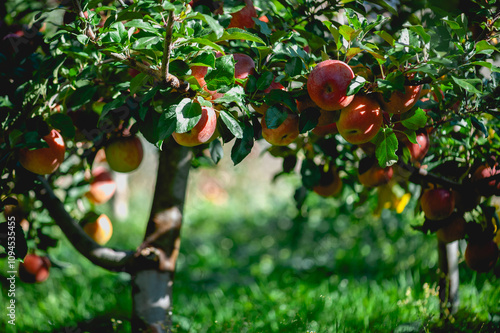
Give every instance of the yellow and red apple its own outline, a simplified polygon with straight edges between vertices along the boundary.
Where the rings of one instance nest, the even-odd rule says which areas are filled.
[[[201,109],[201,117],[195,126],[190,130],[186,132],[182,133],[173,133],[172,135],[175,141],[180,145],[190,147],[197,146],[208,142],[212,137],[216,129],[217,121],[217,117],[216,113],[214,109],[210,107],[202,106]]]
[[[41,148],[33,150],[25,149],[21,149],[19,153],[19,162],[24,168],[34,173],[41,175],[51,174],[56,171],[64,160],[65,150],[65,145],[64,140],[57,130],[53,129],[49,134],[43,137],[43,140],[48,144],[49,148]]]
[[[140,139],[136,136],[128,136],[126,137],[120,137],[113,139],[110,143],[106,145],[105,150],[106,159],[110,168],[115,171],[120,172],[130,172],[137,169],[141,163],[143,158],[143,147]]]

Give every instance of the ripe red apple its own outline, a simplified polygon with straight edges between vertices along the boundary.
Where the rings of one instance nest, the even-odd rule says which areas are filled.
[[[354,100],[354,95],[346,96],[348,86],[354,77],[354,74],[350,66],[344,62],[336,60],[326,60],[318,64],[311,72],[307,81],[307,89],[310,97],[320,108],[328,111],[337,110],[347,107]]]
[[[24,168],[34,173],[41,175],[51,174],[57,170],[60,165],[64,160],[65,148],[65,144],[63,138],[57,130],[53,129],[49,134],[43,137],[43,140],[50,146],[47,148],[41,148],[33,150],[21,149],[19,153],[19,162]]]
[[[318,136],[323,137],[330,134],[334,134],[338,133],[337,125],[336,122],[340,116],[340,112],[328,111],[320,109],[320,115],[318,119],[318,123],[314,129],[313,128],[311,132]]]
[[[23,282],[28,283],[39,283],[43,282],[48,279],[49,275],[49,271],[51,266],[50,260],[46,257],[33,254],[27,254],[23,262],[19,264],[18,271],[19,277]]]
[[[106,214],[101,214],[96,221],[91,222],[87,223],[83,226],[83,230],[98,244],[103,245],[107,243],[110,239],[112,235],[113,231],[112,223]]]
[[[453,193],[447,189],[441,188],[437,188],[433,189],[426,189],[423,193],[420,200],[421,206],[424,213],[427,218],[431,220],[441,220],[449,217],[452,213],[455,207],[455,198]]]
[[[200,86],[201,87],[211,95],[211,99],[214,100],[223,96],[225,95],[223,93],[219,93],[216,91],[212,91],[207,89],[205,78],[206,75],[208,70],[208,67],[202,66],[192,66],[191,68],[192,74],[195,78]]]
[[[472,241],[468,242],[465,252],[465,260],[467,265],[472,269],[478,272],[486,272],[493,268],[497,261],[499,256],[499,249],[497,244],[494,241],[490,240],[488,241]]]
[[[299,133],[299,119],[297,115],[289,112],[288,116],[281,125],[276,128],[272,129],[268,128],[265,119],[264,115],[261,120],[262,131],[262,135],[265,140],[271,144],[277,146],[285,146],[291,143],[298,137]]]
[[[255,73],[255,63],[251,57],[245,54],[235,53],[237,54],[233,54],[233,57],[236,63],[235,64],[235,78],[238,79],[244,80],[245,79],[250,75]],[[237,84],[239,84],[238,81]]]
[[[361,144],[370,141],[378,132],[382,125],[383,119],[381,110],[379,104],[375,101],[364,95],[356,95],[353,101],[345,108],[341,110],[340,118],[337,122],[337,127],[342,137],[347,141],[353,144]]]
[[[313,187],[313,191],[319,195],[325,197],[335,196],[339,194],[342,190],[343,184],[342,180],[339,175],[336,168],[334,166],[330,166],[329,170],[325,173],[324,170],[321,170],[319,184]]]
[[[379,166],[377,160],[369,157],[368,157],[361,160],[358,170],[358,178],[361,184],[367,187],[376,187],[381,185],[386,184],[390,181],[393,175],[393,170],[392,166],[387,167],[383,168]]]
[[[281,84],[274,81],[274,78],[273,80],[269,87],[264,90],[263,93],[266,94],[270,93],[273,90],[285,90],[285,87]],[[265,113],[269,107],[270,106],[264,103],[263,104],[259,106],[255,106],[253,105],[254,110],[258,113],[262,114],[266,114]]]
[[[248,28],[252,28],[256,25],[252,18],[254,17],[256,18],[258,17],[252,0],[245,0],[245,6],[239,11],[231,14],[232,17],[228,28],[239,28],[243,29]]]
[[[102,204],[110,200],[116,191],[117,185],[108,171],[104,166],[99,166],[92,170],[92,179],[89,191],[85,194],[88,199],[92,202],[96,204]]]
[[[424,158],[429,150],[430,144],[429,136],[426,131],[420,131],[416,135],[417,144],[413,144],[406,139],[406,145],[410,152],[412,162],[421,162]]]
[[[466,222],[463,216],[456,214],[452,214],[444,226],[437,230],[436,235],[439,240],[444,243],[450,243],[454,241],[459,240],[464,238],[466,234]]]
[[[189,131],[184,133],[174,133],[172,134],[175,141],[180,145],[190,147],[196,146],[207,142],[210,140],[215,131],[217,122],[217,117],[216,113],[214,109],[210,107],[203,106],[202,109],[201,117],[197,124]]]
[[[477,168],[473,174],[472,179],[473,183],[481,180],[487,178],[500,174],[500,169],[497,164],[492,167],[488,165],[482,165]],[[489,196],[496,195],[500,194],[500,177],[499,179],[495,179],[483,184],[476,184],[476,191],[480,194],[487,197]]]
[[[141,141],[137,136],[129,136],[125,137],[120,137],[112,140],[105,148],[106,159],[111,169],[118,172],[130,172],[138,168],[142,161],[143,157],[143,149]]]
[[[398,91],[394,91],[391,95],[389,101],[386,102],[380,93],[379,98],[383,110],[389,113],[394,114],[399,114],[404,113],[410,110],[416,103],[419,99],[422,86],[418,85],[416,86],[405,86],[405,92]],[[410,76],[413,77],[414,75]]]

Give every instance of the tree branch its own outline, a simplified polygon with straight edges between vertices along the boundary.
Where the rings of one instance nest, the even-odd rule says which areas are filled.
[[[162,77],[162,81],[166,82],[169,76],[169,64],[170,56],[172,45],[172,34],[174,19],[173,11],[169,11],[169,15],[165,24],[166,32],[166,38],[165,36],[163,55],[161,71]]]
[[[41,183],[41,188],[36,193],[38,198],[42,202],[44,206],[71,243],[78,251],[93,263],[103,268],[113,271],[125,271],[134,257],[134,251],[120,251],[98,245],[94,240],[87,235],[79,225],[69,214],[65,209],[64,205],[55,195],[46,179],[38,175],[38,179]]]

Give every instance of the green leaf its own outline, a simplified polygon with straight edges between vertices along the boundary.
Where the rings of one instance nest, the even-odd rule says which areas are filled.
[[[302,134],[313,129],[317,126],[319,117],[320,117],[321,113],[318,108],[308,108],[301,112],[299,120],[299,132]]]
[[[146,84],[150,78],[147,74],[143,73],[140,73],[133,78],[132,79],[130,83],[130,94],[132,95],[134,94]]]
[[[253,133],[254,133],[253,127],[249,123],[244,123],[243,133],[243,137],[240,139],[236,139],[231,152],[231,158],[234,164],[235,165],[239,164],[251,151],[253,147],[254,143]]]
[[[394,46],[395,40],[390,34],[385,31],[375,31],[375,34],[379,35],[379,36],[392,46]]]
[[[364,87],[366,80],[364,77],[357,75],[359,76],[355,76],[351,81],[348,87],[346,95],[349,96],[354,95],[357,93]]]
[[[339,32],[347,41],[351,41],[355,39],[359,34],[362,31],[360,30],[357,31],[347,25],[343,25],[339,27]]]
[[[453,81],[459,86],[469,92],[477,95],[481,95],[483,93],[474,86],[478,85],[481,85],[482,87],[482,83],[480,79],[461,79],[457,78],[454,76],[452,76]]]
[[[163,40],[163,38],[158,36],[150,36],[148,37],[143,37],[138,39],[133,43],[132,48],[135,49],[151,49],[153,45],[157,44],[158,43]]]
[[[367,2],[375,4],[382,7],[383,8],[393,15],[398,17],[398,13],[393,6],[389,4],[382,0],[367,0]]]
[[[426,44],[430,42],[431,38],[431,37],[425,30],[425,28],[419,25],[414,25],[416,26],[410,26],[409,28],[416,33],[423,39]]]
[[[105,118],[106,116],[110,111],[115,109],[124,104],[126,99],[124,96],[118,96],[120,97],[116,98],[111,102],[106,104],[103,108],[100,116],[100,120]]]
[[[175,132],[180,133],[184,133],[189,131],[197,124],[201,117],[201,106],[197,103],[193,103],[191,99],[185,97],[179,104],[171,106],[171,109],[169,109],[169,112],[175,111],[177,122],[176,128]]]
[[[289,76],[294,77],[302,74],[306,71],[301,58],[295,57],[286,63],[285,67],[285,71]]]
[[[215,60],[216,58],[213,52],[204,52],[196,57],[191,61],[189,63],[190,67],[193,66],[207,66],[213,68],[215,67]]]
[[[207,83],[207,90],[216,90],[220,88],[229,86],[234,83],[234,76],[235,64],[234,59],[231,54],[226,56],[220,57],[215,60],[215,69],[208,72],[204,79]]]
[[[477,117],[471,116],[472,123],[475,128],[479,130],[487,137],[488,135],[488,131],[483,123],[476,118]]]
[[[223,48],[219,45],[213,42],[206,38],[194,38],[192,39],[186,40],[185,42],[181,43],[179,43],[179,46],[186,44],[196,43],[204,45],[209,46],[215,50],[216,51],[218,51],[224,54],[225,52]]]
[[[221,143],[220,140],[216,139],[209,143],[209,149],[210,155],[215,164],[219,164],[217,163],[223,158],[224,154],[223,148]]]
[[[227,112],[223,110],[220,111],[220,116],[222,120],[227,127],[235,137],[239,139],[243,138],[243,131],[242,124],[230,114]]]
[[[260,76],[256,83],[256,90],[264,90],[268,88],[272,82],[274,77],[274,74],[271,72],[266,72],[261,76]]]
[[[161,114],[158,123],[158,129],[157,127],[158,137],[159,141],[164,140],[168,137],[174,133],[177,126],[177,117],[175,111],[176,110],[171,109],[169,109]]]
[[[266,126],[270,129],[274,129],[278,127],[287,119],[288,115],[288,114],[284,108],[281,108],[276,105],[272,105],[274,106],[269,107],[265,114],[265,118]]]
[[[479,42],[475,45],[476,53],[481,54],[490,54],[494,51],[499,52],[499,50],[494,46],[490,44],[485,40],[483,40]]]
[[[218,21],[211,17],[211,16],[199,13],[198,14],[195,18],[199,18],[203,21],[206,22],[215,34],[217,38],[221,38],[223,36],[224,32],[224,28],[220,25]]]
[[[153,25],[149,22],[145,22],[142,18],[140,19],[134,19],[129,21],[124,24],[124,27],[128,27],[127,28],[131,27],[142,30],[148,32],[157,33],[157,29],[153,27]]]
[[[61,132],[62,136],[70,138],[74,138],[76,131],[71,118],[66,114],[58,113],[56,113],[51,115],[48,119],[48,124],[54,128],[59,129]]]
[[[485,61],[474,61],[476,62],[471,62],[470,65],[477,65],[485,67],[489,69],[493,72],[500,73],[500,67],[496,66],[489,62]]]
[[[241,40],[252,41],[261,44],[266,45],[266,43],[259,37],[247,31],[237,28],[230,28],[225,31],[224,32],[222,36],[218,36],[216,41],[213,42],[217,42],[229,40]]]
[[[396,154],[398,147],[398,142],[397,138],[395,134],[391,128],[382,127],[378,133],[372,141],[376,144],[376,149],[375,154],[379,164],[382,167],[390,166],[397,162],[398,158]]]
[[[427,121],[427,117],[426,112],[419,108],[415,111],[411,110],[401,115],[401,121],[403,125],[404,126],[409,129],[414,130],[424,127]]]

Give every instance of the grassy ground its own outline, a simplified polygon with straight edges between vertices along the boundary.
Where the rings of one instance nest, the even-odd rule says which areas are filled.
[[[326,200],[310,194],[307,207],[299,215],[292,196],[298,180],[291,176],[273,184],[268,182],[273,172],[268,160],[257,157],[232,170],[225,161],[219,170],[194,170],[189,189],[174,291],[173,319],[175,332],[492,332],[500,332],[500,280],[493,272],[477,275],[460,263],[460,311],[451,321],[443,322],[439,320],[436,280],[436,242],[434,237],[426,237],[412,230],[413,213],[409,208],[400,215],[386,211],[376,218],[371,213],[374,201],[358,207],[349,194],[339,200]],[[26,285],[17,280],[16,299],[17,328],[7,327],[5,314],[0,315],[0,332],[129,332],[130,300],[129,277],[125,274],[113,274],[94,266],[81,256],[65,241],[49,253],[56,266],[47,282],[36,285]],[[121,248],[132,248],[138,244],[144,231],[143,221],[147,213],[151,183],[143,191],[133,193],[130,218],[125,221],[114,221],[116,231],[109,245]],[[0,304],[8,304],[4,287],[0,296]],[[139,181],[145,188],[141,175],[131,182]],[[109,212],[108,206],[99,208],[104,212]],[[53,233],[60,233],[55,226]]]

